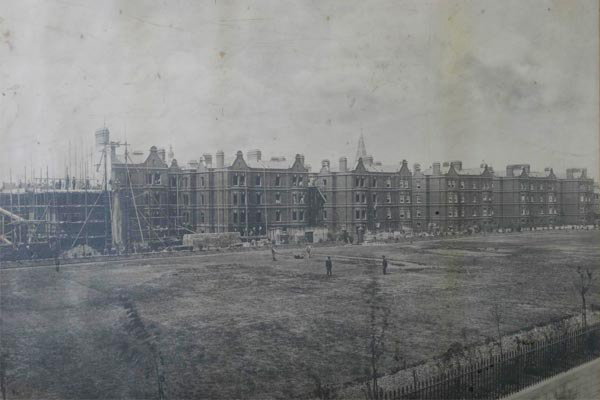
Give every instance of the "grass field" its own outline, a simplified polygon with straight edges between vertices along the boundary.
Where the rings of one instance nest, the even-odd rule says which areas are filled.
[[[167,398],[195,397],[216,398],[278,398],[301,397],[315,388],[315,375],[325,383],[340,383],[364,377],[368,363],[369,285],[376,285],[382,294],[382,304],[389,309],[388,349],[398,346],[402,359],[410,364],[444,353],[453,342],[461,341],[465,327],[481,338],[495,336],[490,310],[495,301],[501,303],[505,313],[504,332],[515,331],[580,311],[575,286],[575,265],[600,270],[600,231],[549,231],[532,234],[501,235],[373,246],[314,247],[312,259],[297,260],[292,257],[293,250],[280,250],[278,262],[273,262],[268,251],[222,255],[206,255],[65,266],[58,273],[51,267],[0,270],[0,346],[5,359],[7,398],[157,398],[156,368],[161,369]],[[134,332],[124,304],[133,305],[151,339]],[[325,277],[324,255],[333,255],[333,278]],[[379,260],[382,254],[392,260],[388,275],[382,276]],[[393,368],[392,351],[383,360],[385,370]],[[599,289],[593,288],[589,303],[599,303]],[[153,371],[150,353],[163,360]]]

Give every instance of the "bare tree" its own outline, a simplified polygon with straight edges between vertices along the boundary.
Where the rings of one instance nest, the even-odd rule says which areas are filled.
[[[588,269],[587,268],[584,272],[581,267],[577,267],[578,278],[576,282],[576,287],[579,294],[581,298],[581,308],[582,324],[583,328],[587,328],[587,314],[586,295],[593,283],[594,279],[593,272]]]
[[[378,383],[378,379],[380,375],[382,361],[386,350],[385,345],[386,335],[389,324],[390,308],[386,305],[384,296],[382,294],[376,277],[374,276],[365,291],[370,310],[369,319],[368,351],[370,356],[368,372],[369,379],[366,384],[365,395],[368,400],[377,400],[381,398],[380,389]]]
[[[500,302],[496,301],[492,306],[490,314],[496,329],[497,339],[501,355],[503,355],[502,335],[501,326],[503,322],[504,317]]]

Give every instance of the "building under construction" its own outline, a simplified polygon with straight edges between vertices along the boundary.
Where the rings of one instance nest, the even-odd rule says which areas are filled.
[[[1,253],[3,259],[43,257],[59,254],[126,253],[173,247],[181,244],[184,234],[215,234],[235,232],[245,241],[266,239],[278,242],[304,240],[311,242],[333,237],[362,241],[363,235],[370,233],[451,233],[548,228],[564,225],[583,225],[595,223],[593,181],[584,168],[569,168],[563,176],[549,167],[542,172],[531,171],[529,164],[508,165],[504,174],[485,164],[477,168],[463,168],[461,160],[435,164],[423,171],[417,163],[411,171],[406,160],[385,166],[367,153],[362,136],[355,162],[350,166],[346,157],[341,158],[337,167],[324,159],[319,171],[312,172],[301,153],[289,159],[283,156],[264,158],[260,150],[251,150],[245,156],[240,150],[230,159],[220,150],[214,157],[206,153],[184,165],[177,162],[172,152],[152,146],[148,153],[129,150],[129,144],[111,141],[108,128],[96,130],[96,175],[93,181],[88,177],[56,179],[41,179],[15,187],[11,182],[0,191]]]
[[[106,211],[110,206],[109,193],[101,189],[83,188],[62,188],[35,186],[3,190],[0,194],[0,255],[3,260],[47,257],[51,257],[82,245],[99,252],[111,246],[111,236],[109,215]]]

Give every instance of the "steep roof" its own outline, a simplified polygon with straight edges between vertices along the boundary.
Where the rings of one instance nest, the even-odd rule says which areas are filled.
[[[281,160],[258,160],[260,161],[253,160],[251,161],[247,160],[246,163],[249,168],[260,169],[288,169],[292,167],[295,161],[295,160],[290,161],[285,159]]]
[[[359,139],[355,161],[358,162],[359,158],[363,158],[363,159],[367,157],[367,153],[363,135],[361,133],[361,135]]]
[[[483,174],[487,168],[483,167],[478,167],[480,168],[471,168],[456,170],[456,172],[460,175],[472,175],[479,176]]]
[[[399,171],[401,167],[401,165],[388,165],[366,164],[368,165],[364,165],[365,169],[369,172],[382,173],[395,173]]]

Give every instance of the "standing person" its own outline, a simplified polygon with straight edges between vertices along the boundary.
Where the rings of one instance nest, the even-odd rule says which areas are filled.
[[[327,276],[332,276],[332,263],[331,256],[328,256],[326,261],[325,263]]]
[[[55,264],[55,268],[56,272],[59,272],[60,268],[60,260],[58,254],[55,254],[54,260]]]
[[[310,258],[311,258],[311,246],[309,245],[308,244],[306,249],[307,257]]]
[[[385,256],[385,254],[382,258],[382,262],[383,272],[384,275],[387,274],[388,261],[387,260]]]
[[[276,256],[276,252],[273,244],[271,247],[272,260],[275,261],[277,261]]]

